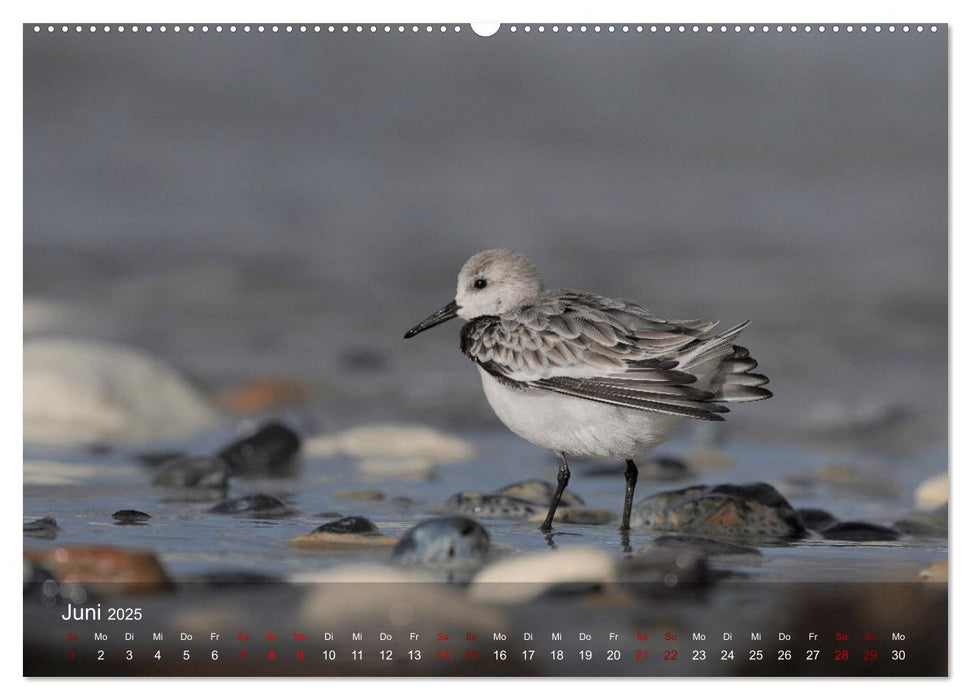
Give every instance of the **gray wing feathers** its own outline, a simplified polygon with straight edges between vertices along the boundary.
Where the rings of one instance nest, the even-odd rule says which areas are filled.
[[[664,320],[636,304],[583,293],[566,291],[546,294],[533,304],[503,316],[474,318],[462,330],[462,351],[498,379],[511,386],[536,388],[627,408],[707,420],[724,420],[719,414],[729,410],[719,402],[754,399],[737,397],[757,388],[758,376],[749,372],[755,362],[730,343],[748,326],[748,321],[715,336],[705,336],[718,322],[694,320]],[[719,360],[718,384],[705,391],[689,386],[698,380],[692,369]]]
[[[764,375],[750,371],[757,367],[757,363],[746,348],[735,345],[732,349],[732,353],[720,363],[718,370],[711,383],[711,388],[714,392],[713,401],[722,402],[744,402],[768,399],[773,395],[769,390],[762,388],[770,380]]]
[[[592,380],[563,377],[554,377],[533,382],[529,385],[559,393],[626,408],[707,420],[720,421],[725,419],[718,414],[728,411],[726,407],[720,405],[687,398],[676,398],[660,393],[641,391],[631,391]]]

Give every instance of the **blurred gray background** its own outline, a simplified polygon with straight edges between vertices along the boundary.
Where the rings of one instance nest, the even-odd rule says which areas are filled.
[[[24,250],[25,335],[68,334],[125,342],[164,357],[214,391],[262,375],[288,376],[311,387],[321,422],[351,422],[364,416],[496,426],[473,369],[458,351],[458,321],[405,342],[403,331],[451,299],[459,266],[478,249],[507,246],[530,256],[549,284],[635,300],[665,316],[754,321],[743,339],[770,378],[775,399],[733,410],[731,425],[751,436],[916,444],[943,440],[947,429],[947,32],[899,34],[509,34],[478,38],[466,26],[461,33],[393,34],[36,33],[25,27],[25,217]]]

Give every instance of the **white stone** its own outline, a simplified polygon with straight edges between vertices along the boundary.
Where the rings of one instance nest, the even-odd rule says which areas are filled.
[[[915,492],[915,500],[917,507],[923,510],[934,510],[943,505],[948,503],[949,497],[949,482],[947,473],[943,473],[925,480],[918,486]]]
[[[61,445],[97,442],[141,443],[180,437],[216,427],[220,415],[195,388],[172,367],[142,352],[124,347],[86,340],[65,338],[39,338],[24,341],[24,443]]]
[[[555,584],[568,583],[605,583],[617,580],[617,564],[613,556],[604,551],[589,547],[560,549],[550,552],[503,559],[484,568],[474,578],[469,589],[469,595],[473,600],[492,603],[507,604],[528,601],[538,596]]]
[[[357,427],[337,434],[313,436],[305,441],[305,453],[311,456],[332,456],[341,454],[362,459],[381,458],[424,460],[430,464],[464,461],[474,456],[474,449],[467,441],[424,426],[388,424],[378,424]]]

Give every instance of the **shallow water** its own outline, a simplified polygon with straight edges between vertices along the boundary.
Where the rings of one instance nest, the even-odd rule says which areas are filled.
[[[154,550],[176,581],[215,572],[246,571],[285,577],[354,561],[383,560],[386,554],[354,551],[324,552],[291,549],[286,542],[332,518],[315,516],[327,512],[370,517],[384,533],[398,537],[422,519],[440,513],[440,503],[463,489],[491,492],[513,482],[538,478],[555,480],[555,459],[507,433],[483,432],[463,435],[476,447],[477,456],[468,462],[436,466],[434,477],[426,480],[373,480],[360,473],[354,459],[343,457],[303,457],[300,473],[288,479],[231,479],[227,499],[259,491],[278,495],[300,511],[297,515],[275,519],[206,513],[215,502],[172,502],[173,491],[150,485],[152,472],[127,454],[52,453],[28,449],[25,455],[24,522],[48,515],[55,517],[61,529],[53,541],[25,537],[25,547],[42,548],[75,544],[111,545]],[[796,507],[824,508],[842,520],[858,520],[887,525],[913,510],[912,491],[921,480],[946,469],[946,454],[928,452],[916,458],[834,454],[797,447],[731,441],[717,448],[736,465],[690,473],[676,480],[639,480],[636,500],[657,492],[702,483],[769,481]],[[903,537],[898,542],[865,544],[827,541],[815,534],[791,544],[761,547],[762,557],[717,559],[713,567],[741,579],[764,581],[910,581],[923,566],[947,557],[946,540]],[[624,487],[623,476],[590,473],[591,467],[604,465],[575,460],[569,489],[581,496],[589,507],[621,511]],[[497,552],[542,551],[550,546],[535,523],[482,519]],[[615,524],[601,526],[559,525],[553,539],[556,546],[595,546],[623,556],[625,550]],[[146,524],[116,525],[110,514],[129,507],[152,515]],[[842,481],[825,481],[812,477],[818,469],[833,465],[850,465]],[[338,497],[339,492],[380,489],[384,500],[352,500]],[[689,436],[666,445],[660,455],[690,454],[691,440]],[[629,536],[631,549],[650,542],[657,533],[635,531]],[[192,446],[215,444],[226,435],[216,434],[201,437]]]

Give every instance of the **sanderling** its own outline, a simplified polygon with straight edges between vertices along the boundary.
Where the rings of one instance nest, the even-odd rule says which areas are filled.
[[[521,255],[505,250],[488,250],[472,256],[460,270],[455,299],[408,331],[405,339],[458,316],[467,321],[461,331],[461,351],[478,366],[487,400],[505,426],[531,443],[555,452],[559,466],[557,484],[542,530],[549,533],[560,498],[570,478],[567,456],[625,459],[626,490],[621,530],[627,532],[638,471],[633,460],[667,439],[676,425],[686,419],[721,421],[727,403],[753,401],[771,397],[765,376],[751,371],[758,365],[746,349],[732,343],[750,321],[716,334],[708,333],[718,322],[663,319],[637,304],[576,291],[545,291],[535,267]]]

